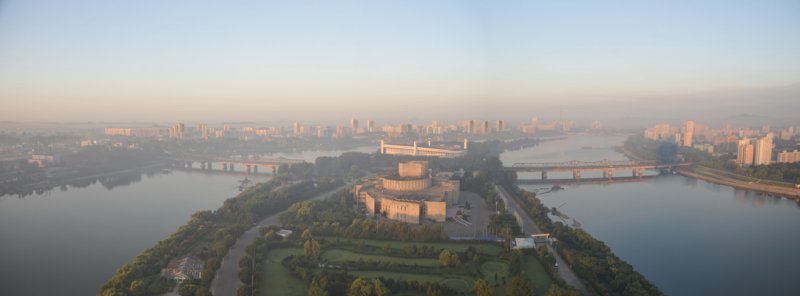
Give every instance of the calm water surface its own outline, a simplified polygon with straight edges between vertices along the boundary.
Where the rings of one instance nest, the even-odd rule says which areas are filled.
[[[165,238],[188,220],[195,211],[217,209],[228,198],[238,194],[238,181],[245,177],[241,174],[206,173],[198,171],[174,171],[168,174],[143,175],[140,181],[111,189],[98,182],[83,188],[56,189],[43,194],[20,198],[8,195],[0,197],[0,295],[95,295],[114,272],[144,250]],[[273,155],[313,162],[318,156],[337,156],[347,151],[374,152],[378,146],[366,146],[349,150],[309,151]],[[268,181],[270,174],[246,175],[256,182]]]
[[[6,196],[0,198],[0,287],[0,295],[94,295],[116,270],[144,250],[170,234],[186,222],[193,212],[218,208],[224,200],[237,194],[240,176],[182,171],[174,171],[169,174],[159,174],[142,177],[141,181],[125,186],[108,189],[99,183],[83,188],[70,188],[64,191],[57,189],[44,194],[24,197]],[[268,179],[265,174],[255,179],[260,181]]]
[[[552,207],[563,205],[560,210],[581,222],[584,229],[610,246],[615,253],[628,262],[669,295],[800,295],[800,282],[796,279],[800,271],[800,234],[796,231],[800,224],[800,208],[796,202],[714,184],[677,175],[655,177],[639,182],[607,184],[586,184],[570,186],[565,190],[539,196],[545,205]],[[537,147],[504,153],[501,158],[505,163],[524,162],[581,160],[588,161],[604,159],[617,160],[626,158],[609,147],[621,144],[626,136],[574,136],[564,140],[546,142]],[[531,185],[522,187],[532,191],[546,186],[542,185]],[[580,148],[584,146],[593,146],[591,150]]]

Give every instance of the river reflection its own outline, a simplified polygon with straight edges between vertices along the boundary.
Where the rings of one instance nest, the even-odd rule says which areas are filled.
[[[794,279],[800,271],[800,257],[795,252],[800,249],[800,237],[796,230],[800,223],[800,208],[795,201],[715,184],[678,175],[666,175],[635,182],[625,182],[570,185],[564,190],[541,195],[540,199],[548,207],[562,206],[560,210],[581,222],[583,229],[610,246],[616,254],[627,261],[669,295],[800,295],[800,283]],[[585,155],[580,146],[591,141],[581,136],[569,139],[545,143],[529,150],[528,154],[515,150],[516,155],[500,156],[505,163],[525,158],[544,162],[553,149],[562,149],[556,162]],[[621,155],[611,149],[592,149],[596,156],[612,159]],[[612,147],[615,140],[620,145],[624,139],[592,137],[601,146]],[[522,187],[531,191],[547,185],[526,185]],[[548,145],[557,143],[557,148]]]
[[[128,175],[119,178],[89,181],[43,192],[39,195],[22,198],[7,196],[0,198],[0,284],[0,295],[94,295],[116,270],[144,250],[167,236],[185,223],[195,211],[217,209],[226,198],[237,195],[241,176],[193,171],[173,171],[169,174],[159,173]],[[269,179],[268,175],[248,176],[260,183]]]

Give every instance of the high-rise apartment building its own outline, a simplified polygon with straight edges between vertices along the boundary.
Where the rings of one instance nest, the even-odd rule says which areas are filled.
[[[177,123],[174,125],[169,130],[169,135],[171,138],[182,139],[183,139],[184,135],[184,132],[185,128],[183,123]]]
[[[373,120],[367,120],[366,125],[367,132],[372,133],[378,131],[376,130],[375,121]]]
[[[502,132],[506,130],[506,124],[504,120],[497,120],[496,127],[496,128],[498,132]]]
[[[750,166],[753,164],[754,148],[752,141],[749,138],[739,139],[737,151],[737,157],[736,161],[738,165],[745,166]]]
[[[293,134],[296,136],[300,136],[298,135],[302,134],[302,127],[299,122],[296,122],[296,120],[293,124]]]
[[[471,119],[469,120],[467,120],[465,126],[465,132],[470,134],[476,132],[475,127],[475,121]]]
[[[695,123],[692,121],[687,121],[683,124],[682,131],[682,145],[688,147],[692,147],[693,143],[694,134],[695,128]]]
[[[754,158],[753,165],[767,165],[771,164],[772,156],[773,143],[773,139],[774,135],[772,133],[768,133],[767,135],[756,140],[754,148]]]
[[[209,129],[207,125],[205,124],[200,124],[197,126],[197,130],[200,135],[202,139],[208,139],[209,137]]]

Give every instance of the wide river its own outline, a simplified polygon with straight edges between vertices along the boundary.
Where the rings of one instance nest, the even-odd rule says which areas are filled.
[[[0,197],[0,296],[28,295],[95,295],[114,272],[144,250],[165,238],[186,222],[193,213],[200,210],[214,210],[221,206],[224,200],[237,194],[239,181],[246,176],[240,174],[206,173],[199,171],[174,171],[168,174],[160,173],[144,175],[138,180],[126,185],[107,186],[98,182],[82,188],[69,187],[64,190],[58,188],[40,195],[27,196],[23,198],[8,195]],[[273,155],[313,162],[319,156],[336,156],[346,151],[308,151]],[[247,175],[256,182],[267,181],[271,174]],[[377,146],[369,146],[347,151],[374,152]]]
[[[556,207],[582,224],[582,228],[611,247],[615,254],[631,264],[668,295],[800,295],[800,283],[797,279],[800,269],[800,235],[797,230],[800,225],[800,207],[797,202],[710,183],[677,175],[667,175],[636,182],[570,185],[565,190],[540,195],[542,202],[549,207]],[[626,136],[595,136],[577,135],[567,139],[545,142],[536,147],[504,153],[501,158],[506,166],[515,162],[622,160],[626,157],[612,150],[612,146],[621,145]],[[546,185],[524,185],[527,190],[542,189]],[[538,174],[527,174],[524,178],[538,178]],[[559,177],[572,177],[570,172]],[[551,180],[559,174],[549,174]]]

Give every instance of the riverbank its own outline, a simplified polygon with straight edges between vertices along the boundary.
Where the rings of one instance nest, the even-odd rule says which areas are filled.
[[[124,168],[112,170],[80,176],[70,176],[48,177],[44,180],[35,183],[19,184],[19,188],[14,190],[4,191],[0,190],[0,196],[9,195],[18,195],[22,197],[35,193],[40,194],[61,186],[85,186],[87,182],[90,183],[105,178],[111,178],[134,172],[145,173],[143,172],[161,169],[167,166],[161,163],[149,163],[143,165],[131,168]]]
[[[685,176],[698,179],[717,184],[729,186],[740,189],[744,189],[769,194],[780,196],[797,200],[800,200],[800,189],[786,187],[766,184],[755,181],[743,181],[713,173],[707,170],[701,171],[689,168],[681,168],[677,170],[677,173]]]

